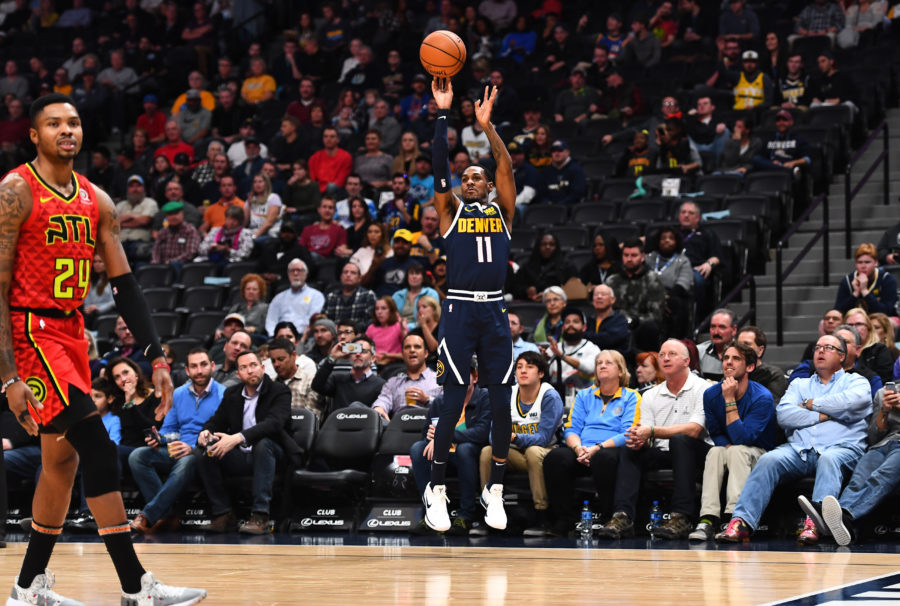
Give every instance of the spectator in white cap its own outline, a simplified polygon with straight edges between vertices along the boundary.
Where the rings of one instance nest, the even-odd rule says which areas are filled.
[[[753,50],[745,50],[742,55],[741,71],[735,73],[732,84],[735,98],[734,110],[746,110],[761,106],[767,107],[773,105],[773,86],[771,78],[759,68],[759,54]]]
[[[216,340],[208,351],[210,359],[219,367],[224,366],[225,358],[224,346],[236,331],[245,329],[245,319],[243,315],[239,313],[229,313],[223,320],[221,330],[216,330]]]
[[[152,249],[150,228],[154,217],[159,210],[156,200],[147,196],[144,178],[137,174],[133,174],[128,177],[125,198],[115,206],[121,227],[120,238],[130,261],[149,259]]]

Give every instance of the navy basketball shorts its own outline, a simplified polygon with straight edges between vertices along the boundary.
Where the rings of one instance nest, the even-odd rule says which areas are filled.
[[[438,349],[437,380],[439,384],[454,384],[467,385],[470,381],[470,366],[472,355],[477,354],[479,382],[493,385],[512,384],[515,379],[512,342],[505,301],[471,301],[447,298],[443,302],[438,334]]]

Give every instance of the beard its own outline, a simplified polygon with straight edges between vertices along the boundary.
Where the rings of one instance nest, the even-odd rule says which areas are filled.
[[[579,343],[583,339],[584,335],[584,331],[572,331],[563,333],[563,338],[566,343],[573,345]]]

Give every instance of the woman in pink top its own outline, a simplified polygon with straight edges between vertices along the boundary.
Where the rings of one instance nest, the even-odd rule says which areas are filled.
[[[391,363],[402,360],[402,340],[406,332],[396,305],[391,296],[386,295],[377,299],[374,306],[373,321],[366,330],[366,335],[372,339],[376,346],[376,352],[375,361],[380,369]]]

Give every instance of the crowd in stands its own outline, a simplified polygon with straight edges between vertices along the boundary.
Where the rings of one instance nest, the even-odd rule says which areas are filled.
[[[70,94],[82,116],[88,177],[116,201],[124,246],[167,340],[177,387],[174,407],[164,421],[154,421],[149,362],[115,309],[102,260],[95,259],[84,317],[96,340],[92,356],[94,399],[146,504],[132,523],[135,532],[150,534],[178,527],[176,503],[191,484],[202,486],[214,518],[207,531],[271,532],[276,469],[294,456],[290,411],[307,410],[321,423],[348,405],[373,408],[387,425],[405,407],[429,408],[428,418],[439,416],[442,398],[435,372],[441,304],[447,293],[445,246],[434,207],[431,147],[437,108],[416,57],[420,36],[444,28],[466,41],[469,63],[457,78],[449,140],[453,187],[473,162],[493,169],[489,143],[473,113],[487,85],[500,89],[492,116],[514,162],[517,214],[506,290],[516,363],[510,475],[526,470],[534,507],[532,534],[566,535],[574,525],[576,476],[593,478],[605,538],[633,535],[642,473],[672,468],[675,480],[660,538],[741,541],[757,528],[776,483],[816,475],[800,539],[810,545],[832,532],[839,543],[852,541],[854,524],[900,483],[892,453],[899,442],[897,318],[897,282],[882,266],[900,262],[899,226],[875,244],[861,244],[814,341],[792,372],[763,363],[767,335],[714,305],[726,284],[764,267],[767,244],[827,185],[835,162],[883,110],[866,91],[877,83],[871,74],[847,69],[888,36],[892,10],[885,1],[792,2],[788,12],[737,0],[723,3],[694,0],[606,3],[510,0],[307,3],[276,2],[256,15],[245,3],[124,0],[103,5],[47,0],[34,9],[19,0],[0,4],[0,48],[9,56],[1,82],[0,169],[31,159],[27,103],[48,91]],[[474,500],[490,456],[488,408],[474,359],[467,407],[453,438],[462,499],[452,531],[468,534],[477,520]],[[2,430],[7,474],[34,479],[41,457],[35,442],[4,412]],[[226,475],[253,475],[251,518],[240,526],[223,482]],[[433,429],[426,425],[411,451],[413,476],[424,490]],[[721,236],[715,218],[737,218],[744,237]],[[693,328],[708,316],[709,341],[692,342]],[[205,313],[215,322],[198,334],[190,323]],[[886,466],[884,485],[864,482],[874,469]],[[254,419],[241,414],[244,399],[256,400]]]

